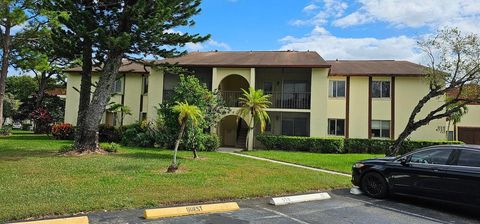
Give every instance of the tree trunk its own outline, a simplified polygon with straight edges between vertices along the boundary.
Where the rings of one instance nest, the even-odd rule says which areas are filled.
[[[37,97],[35,105],[35,108],[37,108],[41,106],[44,98],[46,86],[47,85],[47,81],[48,77],[47,76],[46,71],[42,71],[44,72],[41,72],[41,76],[39,82],[39,88],[37,93]]]
[[[180,142],[183,136],[184,130],[186,125],[186,121],[184,121],[181,126],[181,128],[177,139],[175,144],[174,151],[173,163],[172,165],[176,167],[177,165],[177,153]]]
[[[76,141],[75,145],[77,150],[81,152],[88,151],[94,151],[99,148],[97,138],[98,127],[100,123],[102,117],[106,109],[107,104],[110,99],[112,91],[112,86],[115,81],[119,71],[122,61],[122,53],[111,52],[108,56],[100,78],[97,86],[93,94],[92,99],[88,108],[85,112],[84,117],[84,122],[82,127],[82,131],[84,136],[89,136],[91,139],[83,139],[83,141]],[[95,136],[95,139],[90,137]]]
[[[83,43],[82,56],[82,64],[81,83],[80,90],[79,107],[77,115],[77,129],[75,132],[75,148],[78,149],[88,148],[89,146],[96,145],[96,142],[90,142],[96,138],[92,135],[92,131],[87,131],[87,127],[85,124],[85,115],[90,103],[91,91],[91,87],[92,63],[92,43],[89,38],[85,38]]]
[[[10,22],[6,21],[7,25],[4,27],[4,31],[2,39],[3,39],[2,52],[3,52],[2,57],[0,76],[0,128],[4,127],[3,126],[4,121],[3,114],[3,104],[5,92],[6,78],[8,73],[10,48],[10,43],[11,39],[10,32],[11,28],[8,23]]]

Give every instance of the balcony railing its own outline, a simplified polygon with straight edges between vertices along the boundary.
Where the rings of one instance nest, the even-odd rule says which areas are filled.
[[[271,95],[270,99],[271,103],[270,108],[275,108],[296,109],[310,109],[310,104],[311,92],[272,92],[270,93],[265,93]],[[232,107],[238,107],[240,106],[238,98],[242,96],[243,92],[239,91],[221,91],[222,98],[223,98],[227,106]]]

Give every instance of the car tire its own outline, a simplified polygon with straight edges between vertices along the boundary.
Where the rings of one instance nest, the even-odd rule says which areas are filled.
[[[375,198],[385,198],[388,194],[388,185],[384,177],[378,173],[374,172],[369,172],[364,175],[361,180],[361,187],[362,191],[366,193],[369,196]]]

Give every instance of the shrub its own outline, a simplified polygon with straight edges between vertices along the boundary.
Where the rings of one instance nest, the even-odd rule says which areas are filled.
[[[108,152],[115,153],[117,152],[120,147],[120,145],[116,143],[112,143],[114,142],[110,143],[102,143],[100,144],[100,148],[101,148],[106,151]]]
[[[289,151],[304,151],[309,152],[332,153],[342,153],[344,143],[342,138],[320,138],[310,137],[288,136],[262,135],[258,135],[257,138],[267,149],[273,149]]]
[[[43,107],[39,107],[32,112],[30,113],[29,118],[33,120],[35,125],[34,128],[34,132],[39,134],[43,134],[47,133],[51,130],[50,126],[53,121],[53,119],[51,115],[47,109]]]
[[[75,149],[73,144],[69,144],[71,145],[64,145],[60,147],[59,153],[63,154],[71,151],[74,151]]]
[[[394,142],[394,140],[386,139],[361,139],[352,138],[348,139],[345,139],[345,147],[344,151],[347,153],[372,153],[379,154],[381,153],[386,154],[391,146]],[[463,144],[463,142],[457,141],[418,141],[408,140],[404,141],[399,151],[399,154],[404,154],[420,148],[436,145],[451,144]]]
[[[22,123],[22,128],[21,129],[25,131],[30,131],[31,130],[31,126],[33,125],[26,123]]]
[[[216,151],[220,146],[220,141],[219,137],[215,134],[203,134],[199,139],[199,140],[201,143],[199,147],[199,151]]]
[[[121,138],[119,131],[114,127],[109,125],[103,124],[101,125],[99,125],[99,141],[102,142],[120,142]]]
[[[263,135],[258,135],[257,139],[264,145],[266,149],[270,149],[290,151],[302,151],[326,153],[359,153],[386,154],[388,150],[395,141],[388,139],[363,139],[351,138],[347,139],[337,138],[323,138],[307,137],[285,136]],[[420,148],[436,145],[449,144],[464,144],[459,141],[405,141],[402,145],[399,154],[404,154]]]
[[[10,126],[5,125],[5,127],[4,125],[1,129],[0,127],[0,136],[9,136],[11,133],[12,127]]]
[[[128,146],[147,147],[153,147],[155,143],[155,132],[154,130],[150,128],[149,124],[143,124],[138,123],[134,124],[123,127],[121,143],[124,145]]]
[[[58,124],[55,124],[52,126],[51,133],[54,138],[60,140],[69,140],[73,139],[74,135],[74,128],[71,124],[67,123],[62,123]]]

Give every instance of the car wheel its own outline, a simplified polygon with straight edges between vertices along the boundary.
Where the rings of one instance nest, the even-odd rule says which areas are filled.
[[[384,198],[387,196],[388,190],[388,185],[384,177],[381,175],[375,172],[369,172],[364,175],[361,181],[361,187],[364,192],[368,195],[375,198]]]

